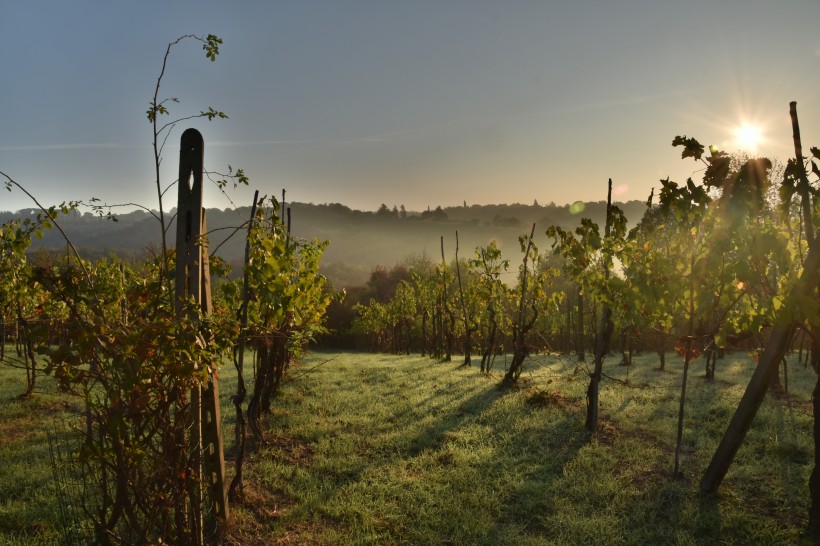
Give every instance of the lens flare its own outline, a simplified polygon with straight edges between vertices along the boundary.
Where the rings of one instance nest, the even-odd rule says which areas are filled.
[[[613,189],[612,193],[616,196],[620,196],[625,194],[629,192],[629,188],[628,184],[620,184],[614,188]]]
[[[581,201],[576,201],[569,206],[569,212],[572,214],[579,214],[584,211],[585,207],[585,204]]]

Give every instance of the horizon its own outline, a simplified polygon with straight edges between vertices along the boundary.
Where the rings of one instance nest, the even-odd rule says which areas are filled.
[[[505,203],[468,203],[466,208],[479,207],[532,207],[566,209],[571,212],[571,208],[581,203],[584,207],[578,212],[571,213],[579,216],[586,206],[592,204],[606,204],[606,199],[584,201],[578,200],[561,204],[553,202],[543,203],[523,203],[519,202]],[[358,209],[341,202],[329,202],[319,203],[299,201],[287,201],[286,206],[293,204],[319,207],[340,205],[353,212],[369,213],[376,214],[380,206],[384,204],[392,211],[393,206],[400,207],[401,203],[392,204],[380,203],[376,209],[370,210]],[[406,208],[407,214],[418,214],[441,207],[443,210],[464,208],[464,204],[456,205],[432,205],[422,210]],[[138,212],[146,214],[159,213],[159,209],[148,209],[138,207],[122,212],[111,212],[115,216]],[[13,210],[0,210],[0,214],[19,214],[20,212],[41,210],[35,205]],[[218,210],[223,211],[227,210],[250,209],[251,205],[237,205],[235,209],[231,207],[206,206],[205,210]],[[647,201],[639,199],[613,200],[611,204],[615,205]],[[87,214],[97,216],[87,205],[83,204],[81,208],[76,209],[78,213],[83,215]],[[171,215],[177,209],[176,205],[164,210],[166,215]]]

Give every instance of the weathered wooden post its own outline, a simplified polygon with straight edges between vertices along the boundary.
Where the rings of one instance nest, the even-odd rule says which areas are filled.
[[[175,290],[178,314],[182,312],[182,303],[191,297],[206,315],[212,311],[208,254],[203,238],[207,230],[204,210],[202,206],[202,190],[204,143],[201,133],[194,129],[187,129],[181,137],[178,191]],[[204,513],[209,513],[224,521],[228,518],[229,508],[225,486],[224,457],[221,430],[218,381],[214,375],[211,363],[202,363],[209,367],[209,382],[204,392],[198,387],[194,389],[191,400],[192,412],[191,419],[192,425],[191,442],[194,453],[194,470],[197,474],[198,485],[192,495],[192,515],[195,536],[202,543]],[[208,506],[203,498],[202,483],[207,490]]]
[[[603,360],[608,352],[610,340],[613,328],[611,306],[605,302],[602,310],[594,352],[594,370],[590,377],[590,381],[587,392],[587,415],[585,425],[590,432],[594,433],[598,432],[599,410],[599,386],[602,375]],[[611,197],[612,193],[612,182],[611,177],[608,182],[608,193],[605,226],[605,240],[609,239],[611,233],[612,211]],[[609,279],[612,259],[608,252],[604,251],[604,271],[605,279]]]

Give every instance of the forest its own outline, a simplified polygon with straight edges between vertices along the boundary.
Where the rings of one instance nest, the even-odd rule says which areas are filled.
[[[6,189],[31,197],[33,209],[6,215],[0,228],[0,411],[7,473],[0,481],[0,538],[13,543],[192,544],[487,543],[813,543],[820,534],[820,477],[814,465],[820,446],[820,411],[817,207],[820,149],[803,152],[796,103],[789,104],[795,155],[786,162],[723,151],[685,135],[672,138],[682,160],[698,165],[700,180],[660,180],[645,202],[613,203],[611,182],[602,184],[599,204],[436,207],[416,214],[387,204],[369,214],[337,204],[305,205],[256,194],[251,205],[224,213],[202,210],[202,191],[210,180],[220,192],[251,182],[240,168],[220,175],[203,171],[203,135],[191,128],[180,135],[179,179],[166,182],[158,173],[168,135],[188,117],[169,117],[178,100],[161,98],[164,63],[146,117],[152,129],[158,208],[118,216],[110,205],[96,202],[43,206],[23,181],[1,172]],[[220,38],[190,35],[168,44],[165,61],[179,41],[196,40],[211,61],[219,54]],[[193,116],[216,121],[228,116],[210,106]],[[335,269],[321,266],[336,244]],[[87,253],[93,239],[103,250]]]

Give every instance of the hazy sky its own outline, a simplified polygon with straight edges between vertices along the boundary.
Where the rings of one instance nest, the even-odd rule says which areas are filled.
[[[683,134],[732,150],[737,148],[733,131],[746,122],[763,129],[759,153],[783,159],[793,154],[787,103],[797,100],[805,150],[820,143],[820,1],[594,1],[360,0],[139,2],[0,0],[0,115],[0,170],[22,183],[45,204],[96,197],[112,203],[137,202],[156,209],[150,126],[145,116],[167,44],[183,33],[216,34],[224,40],[221,55],[211,64],[195,41],[184,42],[173,50],[159,97],[179,97],[170,114],[183,117],[212,106],[229,114],[230,120],[185,123],[169,138],[162,175],[171,183],[176,176],[180,130],[195,125],[206,138],[206,169],[218,171],[242,166],[260,192],[278,195],[286,187],[289,200],[318,203],[335,202],[373,211],[382,203],[421,210],[438,205],[604,200],[607,178],[612,177],[618,200],[645,199],[660,178],[699,177],[699,167],[670,146],[674,135]],[[0,210],[15,210],[31,204],[18,192],[1,192]],[[207,206],[230,206],[215,187],[207,187]],[[249,205],[251,190],[231,193],[237,205]]]

